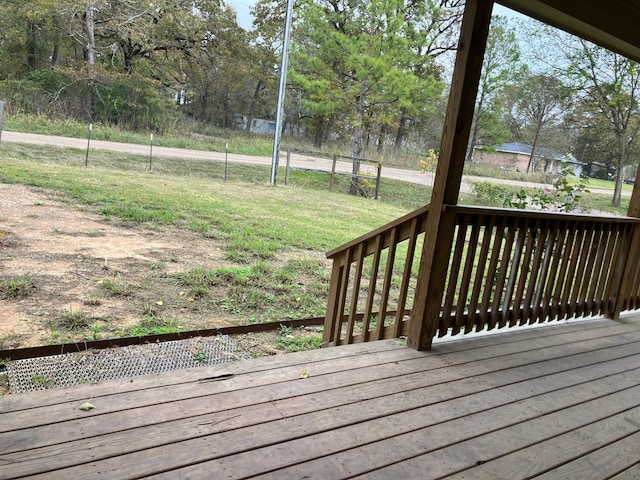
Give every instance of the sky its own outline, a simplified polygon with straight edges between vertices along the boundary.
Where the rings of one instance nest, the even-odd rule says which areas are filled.
[[[253,19],[250,13],[250,8],[255,2],[255,0],[226,0],[227,4],[236,10],[239,25],[248,30],[252,28],[252,21]],[[524,18],[520,14],[495,3],[493,13],[495,14],[505,16],[509,18]]]
[[[252,23],[253,19],[249,11],[250,7],[256,2],[253,0],[226,0],[226,4],[227,4],[236,10],[237,14],[238,24],[247,30],[250,30],[252,27]]]

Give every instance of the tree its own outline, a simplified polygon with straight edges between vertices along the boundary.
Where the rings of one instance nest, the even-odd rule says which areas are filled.
[[[350,193],[357,193],[359,184],[357,175],[360,169],[360,160],[366,139],[374,132],[379,132],[382,125],[388,124],[389,118],[383,114],[386,109],[407,107],[413,94],[419,90],[427,96],[438,96],[442,90],[442,85],[432,74],[421,78],[413,72],[420,59],[412,47],[411,23],[407,21],[407,5],[401,0],[376,0],[364,3],[351,0],[315,2],[304,0],[297,11],[305,31],[297,31],[292,52],[292,82],[302,91],[305,108],[316,118],[324,118],[315,125],[324,129],[328,120],[341,117],[347,130],[352,132],[353,173]]]
[[[478,91],[473,122],[470,137],[470,143],[467,154],[467,161],[471,161],[473,157],[473,148],[478,143],[502,143],[507,135],[506,129],[501,125],[502,109],[501,92],[521,74],[522,68],[519,62],[520,56],[520,51],[515,32],[508,24],[507,18],[502,16],[493,16],[491,22],[488,39]]]
[[[615,185],[612,203],[617,208],[620,204],[623,178],[622,172],[625,166],[629,164],[637,147],[640,130],[640,123],[637,118],[640,113],[638,98],[640,86],[640,71],[637,63],[584,40],[547,28],[542,28],[536,38],[544,47],[533,50],[540,52],[558,52],[563,58],[548,67],[558,79],[562,76],[567,78],[577,97],[577,101],[594,116],[600,116],[608,127],[614,141],[609,150],[616,170]],[[548,59],[540,59],[548,64]]]
[[[438,0],[436,1],[416,1],[408,2],[406,6],[405,19],[409,41],[409,46],[412,50],[417,61],[411,67],[414,75],[419,78],[427,78],[432,77],[441,80],[441,68],[436,64],[436,60],[457,48],[457,28],[461,20],[465,2],[461,0]],[[395,151],[400,151],[407,132],[408,124],[418,124],[433,115],[437,100],[433,97],[432,92],[422,90],[418,87],[407,95],[408,100],[401,104],[398,113],[397,128],[394,145]]]
[[[616,172],[614,193],[612,204],[616,207],[620,206],[624,167],[629,164],[632,155],[637,146],[640,129],[638,96],[640,85],[640,73],[637,63],[582,40],[573,55],[572,73],[583,81],[582,92],[585,96],[586,104],[592,106],[593,110],[604,117],[613,133],[616,142],[612,149],[614,155]]]
[[[59,1],[54,0],[34,0],[29,2],[11,1],[0,1],[0,79],[9,76],[20,76],[32,71],[54,65],[56,61],[57,37],[56,13]]]
[[[519,94],[517,104],[533,128],[532,149],[527,166],[527,173],[531,170],[539,139],[542,128],[565,113],[570,96],[568,91],[557,78],[545,75],[534,75],[528,74],[518,87]]]

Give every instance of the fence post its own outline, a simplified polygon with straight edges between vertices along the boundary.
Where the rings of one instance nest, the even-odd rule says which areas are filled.
[[[377,165],[377,174],[376,183],[375,196],[375,200],[379,200],[379,190],[381,175],[381,167],[382,167],[380,162],[378,162]]]
[[[153,133],[151,133],[150,136],[150,146],[149,165],[149,169],[151,172],[152,168],[152,158],[153,140]]]
[[[89,124],[88,133],[88,138],[86,154],[85,161],[85,166],[88,166],[88,161],[90,145],[92,128],[92,123]]]
[[[4,101],[0,101],[0,144],[1,146],[1,142],[3,127],[4,109],[5,103]]]
[[[289,176],[290,163],[291,153],[291,148],[289,145],[287,148],[286,164],[285,177],[285,186],[289,185],[288,184]]]
[[[229,144],[227,141],[225,144],[225,156],[224,175],[224,180],[226,183],[227,179],[227,175],[228,161],[228,154]]]
[[[334,153],[332,163],[332,168],[331,172],[329,189],[331,192],[333,185],[335,172],[336,168],[337,158],[337,154]]]

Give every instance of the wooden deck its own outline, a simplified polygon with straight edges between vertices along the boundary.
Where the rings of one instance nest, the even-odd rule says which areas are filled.
[[[438,344],[429,352],[417,352],[392,339],[239,362],[220,369],[203,368],[113,382],[0,398],[0,478],[93,478],[116,479],[149,477],[172,479],[200,478],[211,479],[259,477],[276,479],[305,478],[337,479],[354,477],[388,479],[428,478],[509,479],[531,478],[616,479],[640,478],[640,315],[618,321],[600,320],[552,326]],[[85,413],[77,407],[89,400],[96,408]]]

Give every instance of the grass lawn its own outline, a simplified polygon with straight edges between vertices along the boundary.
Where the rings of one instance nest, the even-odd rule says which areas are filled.
[[[229,165],[228,181],[222,181],[222,165],[215,162],[187,162],[176,159],[158,159],[152,172],[144,169],[145,159],[103,152],[93,154],[89,168],[82,165],[82,151],[5,143],[0,150],[0,182],[25,184],[59,192],[63,201],[98,212],[110,223],[161,232],[164,227],[175,227],[200,236],[223,254],[224,266],[212,268],[203,264],[166,278],[163,262],[149,263],[145,279],[133,281],[126,271],[101,280],[92,298],[79,299],[80,307],[71,308],[66,305],[50,328],[51,343],[175,331],[196,328],[181,316],[189,308],[191,316],[226,315],[237,324],[324,316],[328,286],[328,264],[324,259],[325,252],[404,214],[429,194],[429,189],[392,181],[383,186],[382,195],[398,199],[398,204],[348,196],[337,191],[328,192],[328,175],[292,171],[290,186],[270,187],[269,168],[237,164]],[[116,328],[114,319],[91,315],[100,303],[116,301],[128,306],[140,320],[126,329]],[[167,311],[176,304],[169,314],[161,313],[154,300],[160,297],[156,284],[165,289],[167,299],[161,308]],[[38,276],[33,274],[25,284],[41,293]],[[2,278],[9,294],[20,278]],[[24,296],[15,294],[18,303]],[[174,290],[183,296],[171,296]],[[288,350],[299,347],[287,345]]]
[[[0,149],[0,182],[25,184],[59,192],[64,200],[73,205],[86,205],[112,223],[160,231],[165,225],[186,230],[209,240],[221,250],[230,267],[210,268],[199,266],[184,271],[170,280],[179,289],[185,289],[202,309],[218,306],[242,323],[323,316],[328,288],[328,264],[322,260],[325,252],[427,203],[431,188],[405,182],[382,179],[380,191],[381,201],[346,195],[346,177],[341,178],[332,192],[328,191],[329,175],[302,171],[291,171],[289,186],[283,186],[284,171],[279,172],[280,186],[269,186],[269,167],[229,163],[227,174],[228,181],[223,181],[224,165],[220,162],[162,158],[154,159],[153,171],[148,171],[148,157],[111,152],[92,152],[88,168],[84,166],[84,151],[51,147],[3,143]],[[136,294],[119,294],[120,285],[129,288],[126,278],[114,277],[110,283],[103,281],[100,285],[104,295],[138,303],[139,322],[125,330],[109,330],[109,323],[70,308],[62,313],[52,335],[56,341],[98,338],[168,332],[190,326],[179,317],[158,315],[152,301],[136,300]],[[586,193],[580,204],[587,209],[624,214],[630,199],[623,197],[623,207],[613,210],[610,195]],[[8,298],[22,278],[3,278],[0,274],[4,296]],[[483,203],[476,194],[468,193],[461,196],[460,203],[467,204]],[[149,265],[149,270],[163,270],[161,263]],[[589,183],[594,188],[606,188],[604,183]],[[68,324],[72,326],[64,335],[59,330]],[[283,348],[294,349],[299,346],[283,343]],[[32,278],[21,282],[31,289]],[[304,252],[319,260],[308,261]],[[216,297],[216,291],[222,291],[224,295]],[[154,287],[148,286],[149,295]]]

